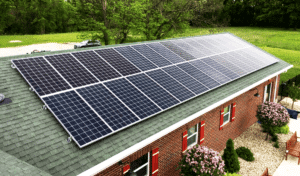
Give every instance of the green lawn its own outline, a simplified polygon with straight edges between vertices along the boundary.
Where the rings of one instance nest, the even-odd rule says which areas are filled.
[[[299,74],[300,74],[300,35],[299,31],[288,30],[275,28],[242,27],[230,27],[228,28],[220,29],[219,32],[229,32],[249,42],[283,60],[295,66],[294,67],[281,75],[281,82],[283,82]],[[81,42],[83,39],[77,39],[78,31],[73,33],[50,34],[40,35],[8,35],[0,36],[0,48],[9,47],[21,46],[35,44],[56,42],[57,43],[77,42]],[[208,28],[191,28],[182,33],[174,34],[171,38],[190,36],[202,35],[209,34],[209,30],[214,30],[216,34],[218,29]],[[134,42],[144,41],[143,40],[140,35],[129,35],[127,43]],[[20,43],[8,43],[12,40],[18,40],[23,41]],[[111,44],[115,44],[113,40]]]

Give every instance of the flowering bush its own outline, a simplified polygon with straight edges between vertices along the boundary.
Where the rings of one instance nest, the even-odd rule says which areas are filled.
[[[222,176],[225,174],[224,169],[225,164],[222,158],[219,154],[219,152],[212,150],[205,146],[199,146],[198,144],[194,146],[191,149],[187,150],[182,159],[179,163],[179,165],[176,170],[181,169],[180,174],[183,176]]]
[[[257,117],[259,121],[263,124],[274,126],[281,127],[285,125],[289,122],[289,115],[286,109],[279,104],[272,102],[265,101],[262,105],[260,105],[258,106]]]

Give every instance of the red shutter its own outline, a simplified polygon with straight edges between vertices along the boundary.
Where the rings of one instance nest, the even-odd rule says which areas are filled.
[[[123,175],[125,175],[130,169],[130,165],[129,164],[123,167]]]
[[[230,120],[232,123],[234,121],[235,115],[236,103],[233,103],[232,106],[232,111],[231,115]]]
[[[184,133],[183,131],[183,135],[182,148],[182,152],[184,153],[187,149],[187,140],[188,134],[186,130]]]
[[[222,130],[223,126],[223,121],[224,113],[224,109],[221,110],[220,122],[220,126],[219,130]]]
[[[160,148],[155,148],[157,149],[152,150],[152,176],[157,176],[158,172],[158,155],[159,151],[157,150]]]
[[[200,146],[204,141],[204,129],[205,121],[201,121],[200,134]]]

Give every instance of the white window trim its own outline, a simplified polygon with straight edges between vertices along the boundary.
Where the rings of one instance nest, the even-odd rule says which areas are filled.
[[[270,101],[271,97],[271,92],[272,94],[271,90],[272,92],[272,83],[271,83],[267,85],[266,85],[264,89],[264,100],[263,98],[264,102],[266,101]],[[270,91],[269,100],[265,100],[266,96],[267,90],[268,85],[270,85]]]
[[[148,152],[148,162],[144,164],[138,168],[132,171],[134,172],[139,171],[139,170],[147,165],[148,165],[147,174],[147,176],[149,176],[149,172],[150,166],[149,167],[150,163],[149,165],[150,161],[150,152]]]
[[[187,149],[189,149],[193,147],[193,146],[197,144],[198,138],[199,130],[198,126],[200,125],[196,124],[197,126],[196,127],[197,131],[193,134],[192,135],[187,137],[187,139],[188,139],[194,136],[195,134],[196,136],[196,142],[193,143],[188,146]]]
[[[223,119],[223,125],[227,124],[228,123],[229,123],[231,115],[231,105],[229,105],[228,108],[228,112],[227,113],[223,115],[223,117],[228,114],[229,114],[228,122],[227,120],[225,123]],[[225,108],[224,107],[224,109],[225,109]]]

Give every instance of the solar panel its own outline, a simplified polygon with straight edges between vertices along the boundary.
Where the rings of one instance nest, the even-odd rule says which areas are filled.
[[[129,46],[125,46],[127,47],[119,47],[114,49],[116,50],[141,70],[144,71],[152,69],[157,68],[157,66],[148,60],[147,59],[132,48]]]
[[[166,109],[175,105],[176,104],[177,104],[181,101],[179,101],[169,93],[144,74],[137,74],[139,75],[129,76],[127,79],[131,82],[139,89],[151,99],[158,105],[163,109]]]
[[[210,77],[201,71],[190,64],[188,63],[178,64],[177,66],[190,75],[197,80],[210,89],[211,89],[220,85],[217,81],[214,80]]]
[[[148,59],[158,66],[161,67],[168,66],[166,65],[171,65],[172,63],[167,60],[153,50],[151,48],[144,44],[145,45],[137,45],[131,46],[143,55]]]
[[[72,87],[78,87],[98,82],[98,80],[86,69],[70,54],[59,54],[61,55],[44,56],[58,72],[70,83]]]
[[[255,69],[252,65],[248,65],[244,62],[236,57],[239,57],[237,56],[232,55],[232,52],[231,52],[229,53],[220,54],[221,57],[225,59],[226,59],[232,63],[233,63],[238,66],[242,69],[247,72],[247,74],[254,71]]]
[[[196,58],[190,54],[186,52],[182,49],[180,48],[176,45],[170,41],[165,41],[167,42],[159,42],[163,45],[174,52],[175,53],[180,56],[186,60],[191,60]]]
[[[227,77],[218,71],[206,64],[207,63],[202,62],[202,60],[196,60],[189,63],[191,64],[197,68],[210,77],[216,81],[221,84],[224,84],[230,81],[231,79]]]
[[[103,81],[119,77],[121,77],[121,75],[112,67],[101,58],[93,51],[84,51],[86,52],[82,52],[72,53],[82,64],[96,76],[99,80]]]
[[[21,60],[12,60],[12,64],[13,62],[17,67],[19,71],[32,87],[39,96],[41,96],[69,89],[71,88],[66,81],[64,81],[62,77],[51,67],[43,57],[38,57],[34,58],[29,58]]]
[[[202,39],[198,37],[196,37],[192,39],[196,40],[195,41],[208,48],[215,54],[217,54],[222,53],[222,50],[215,46]]]
[[[158,113],[161,109],[156,105],[149,99],[131,84],[124,78],[123,78],[115,80],[104,83],[112,92],[140,118],[143,119],[151,115]]]
[[[183,39],[183,41],[184,41],[192,46],[196,47],[195,48],[201,52],[206,56],[212,55],[215,53],[213,52],[208,48],[203,45],[202,45],[191,38],[187,38],[189,39]]]
[[[174,53],[161,44],[159,43],[148,43],[150,44],[145,44],[154,50],[168,60],[174,64],[182,62],[186,61],[185,60]]]
[[[204,62],[213,68],[229,78],[233,80],[234,79],[238,78],[239,76],[227,68],[221,65],[215,61],[208,57],[209,58],[205,58],[200,61],[203,61]]]
[[[12,67],[17,69],[32,87],[61,124],[72,137],[76,143],[81,148],[172,107],[231,81],[270,65],[279,60],[230,34],[218,34],[213,36],[198,37],[168,41],[157,43],[149,43],[87,51],[41,57],[12,60]]]
[[[186,87],[197,95],[198,95],[205,92],[209,90],[208,88],[186,73],[176,66],[169,66],[171,67],[166,67],[162,69],[166,72],[176,80],[178,81]]]
[[[235,57],[236,57],[248,65],[251,65],[255,70],[258,69],[262,68],[262,66],[258,64],[253,61],[252,61],[244,56],[240,54],[237,53],[239,52],[233,51],[235,52],[230,52],[230,54],[234,56]]]
[[[180,40],[181,39],[177,40],[173,40],[172,42],[174,43],[186,51],[191,54],[196,58],[200,58],[205,56],[205,54],[197,50],[193,47],[187,43],[184,42],[184,40]]]
[[[234,72],[235,73],[240,76],[242,76],[246,74],[248,73],[236,65],[232,62],[231,62],[227,59],[223,57],[222,57],[219,55],[214,55],[216,56],[211,56],[210,58],[227,68]]]
[[[101,84],[96,84],[98,85],[95,85],[83,88],[77,90],[78,92],[91,106],[101,117],[113,130],[118,130],[135,122],[139,120],[141,120],[133,113],[119,100],[107,89]]]
[[[138,68],[137,68],[123,57],[113,49],[111,48],[107,49],[95,50],[95,52],[96,52],[111,65],[117,70],[124,76],[129,75],[140,72]]]
[[[194,94],[178,82],[163,71],[161,69],[157,69],[159,70],[150,71],[146,73],[149,76],[159,84],[165,88],[167,90],[174,96],[178,98],[180,101],[184,101],[194,96]]]
[[[112,132],[112,131],[86,103],[81,98],[75,91],[70,91],[43,98],[43,100],[47,105],[52,112],[63,126],[70,134],[79,146],[82,147],[93,141],[104,137]]]

